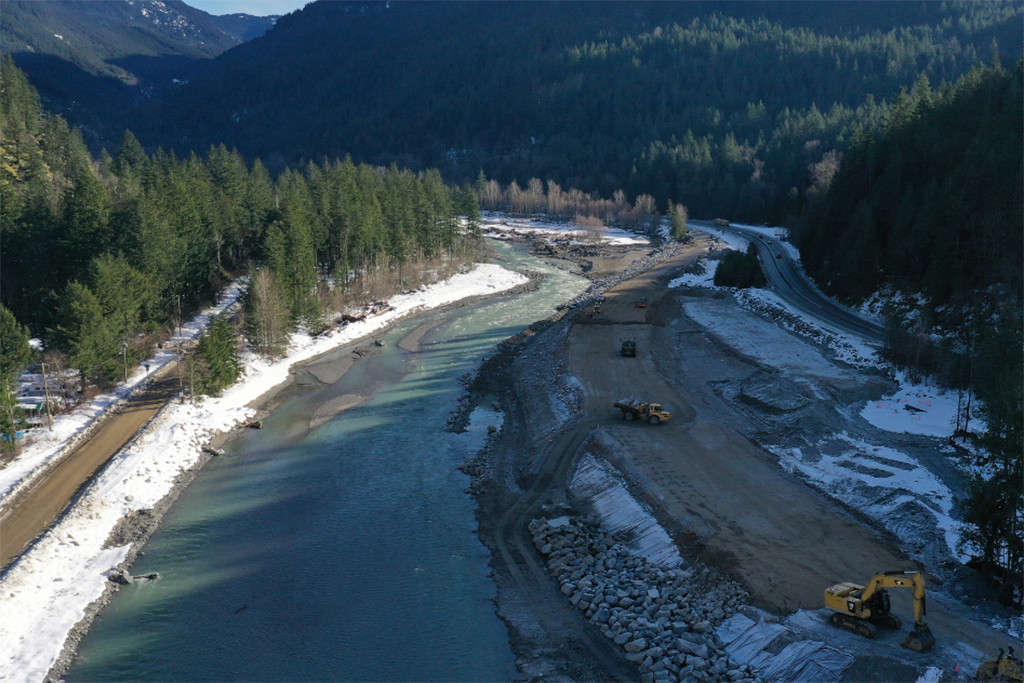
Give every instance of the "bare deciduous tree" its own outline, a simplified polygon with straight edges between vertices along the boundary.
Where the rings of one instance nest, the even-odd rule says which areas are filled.
[[[252,348],[259,354],[272,358],[282,356],[288,341],[289,319],[288,308],[281,290],[272,271],[267,268],[261,268],[255,272],[250,281],[246,299],[246,317],[245,328],[247,340]]]

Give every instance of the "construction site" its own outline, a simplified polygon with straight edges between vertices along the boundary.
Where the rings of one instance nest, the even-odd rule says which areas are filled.
[[[496,400],[505,414],[503,428],[465,469],[473,476],[482,538],[493,551],[500,613],[511,631],[519,668],[532,680],[699,680],[904,681],[973,680],[976,673],[999,669],[1005,680],[1019,680],[1019,661],[996,652],[1019,641],[1019,633],[990,627],[1013,622],[951,551],[926,496],[878,515],[876,501],[858,508],[786,464],[783,454],[800,453],[814,463],[841,456],[849,473],[885,478],[878,463],[934,474],[954,491],[957,483],[937,439],[884,433],[858,416],[858,407],[894,391],[894,383],[879,369],[843,363],[833,349],[740,305],[733,293],[713,288],[668,285],[717,247],[711,231],[655,252],[625,246],[604,248],[596,258],[564,258],[601,287],[601,296],[578,302],[506,343],[504,350],[485,364],[470,391],[477,400]],[[873,455],[886,443],[909,455],[905,463]],[[864,452],[844,455],[835,449],[854,443]],[[726,333],[706,320],[733,320]]]

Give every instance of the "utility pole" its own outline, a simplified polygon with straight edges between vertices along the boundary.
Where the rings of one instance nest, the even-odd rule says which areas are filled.
[[[180,338],[181,334],[181,325],[182,321],[181,312],[181,298],[180,294],[175,295],[177,306],[177,319],[176,317],[177,325],[177,334]]]
[[[176,350],[177,364],[179,383],[179,388],[180,402],[183,404],[185,400],[183,388],[182,363],[181,351],[180,346],[176,345]]]
[[[52,432],[52,418],[50,404],[50,398],[48,388],[48,384],[46,372],[46,363],[40,362],[44,383],[44,393],[46,405],[46,409],[48,426],[48,430]]]
[[[124,383],[126,386],[128,381],[127,364],[127,354],[128,344],[126,340],[122,342],[123,360],[123,367]]]

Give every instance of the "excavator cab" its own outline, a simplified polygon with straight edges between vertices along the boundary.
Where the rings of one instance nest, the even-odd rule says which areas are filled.
[[[833,613],[830,619],[834,625],[873,639],[877,633],[877,625],[883,625],[896,630],[902,629],[902,621],[891,613],[891,602],[887,588],[907,588],[913,591],[915,625],[902,645],[917,652],[922,652],[934,646],[936,641],[930,629],[923,619],[926,613],[925,582],[922,572],[904,571],[892,571],[876,574],[866,586],[847,582],[834,585],[825,590],[825,604]]]

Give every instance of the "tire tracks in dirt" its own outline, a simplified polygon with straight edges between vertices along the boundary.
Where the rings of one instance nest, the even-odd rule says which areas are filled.
[[[583,671],[585,677],[628,682],[638,678],[637,668],[619,655],[603,635],[566,602],[534,547],[528,528],[529,522],[547,512],[546,507],[552,502],[552,493],[565,490],[570,469],[576,454],[598,422],[594,417],[587,417],[566,428],[547,449],[536,469],[521,481],[525,488],[499,516],[489,515],[495,532],[493,538],[495,546],[493,558],[496,568],[509,576],[520,596],[528,602],[541,626],[553,641],[560,641],[567,659],[575,654],[573,650],[584,649],[598,669]],[[580,627],[567,632],[566,620],[576,621]]]

